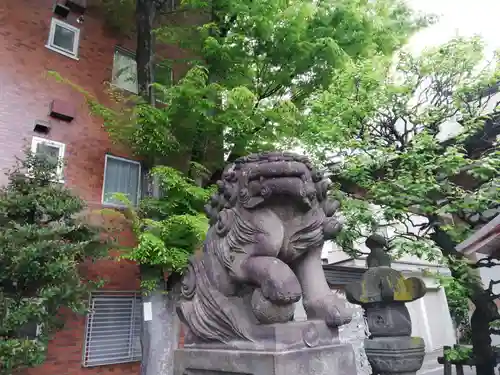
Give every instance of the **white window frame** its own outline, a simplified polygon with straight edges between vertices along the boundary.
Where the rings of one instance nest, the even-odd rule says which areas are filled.
[[[56,182],[64,183],[63,165],[65,152],[65,144],[60,142],[54,141],[44,138],[34,136],[32,139],[31,148],[31,153],[36,154],[38,144],[44,144],[55,147],[59,148],[59,156],[58,154],[59,163],[57,167],[56,176]]]
[[[79,44],[80,38],[80,29],[56,18],[52,18],[50,27],[49,36],[47,41],[46,48],[76,60],[79,60],[78,55]],[[68,30],[74,32],[73,49],[74,50],[70,51],[54,45],[54,42],[56,26],[59,26]]]
[[[114,50],[113,59],[112,74],[111,81],[111,85],[116,88],[122,90],[134,93],[134,94],[138,94],[139,89],[138,86],[137,77],[138,79],[137,64],[136,67],[136,89],[133,91],[127,89],[119,86],[119,85],[113,82],[114,77],[115,79],[116,71],[115,73],[116,66],[115,68],[116,55],[117,53],[126,56],[130,57],[131,59],[135,61],[135,53],[124,48],[117,46],[116,46]]]
[[[82,358],[82,366],[87,368],[92,367],[112,365],[124,363],[136,362],[141,360],[141,353],[134,354],[133,344],[132,339],[140,339],[140,328],[136,338],[135,326],[137,322],[137,318],[141,324],[143,319],[142,308],[142,300],[140,292],[134,291],[122,291],[100,290],[102,291],[91,292],[89,296],[89,310],[86,318]],[[128,325],[128,333],[129,347],[127,356],[116,358],[108,358],[102,357],[93,359],[90,355],[90,346],[93,341],[92,334],[96,331],[105,327],[95,327],[94,318],[96,311],[93,304],[97,301],[111,301],[116,298],[123,301],[129,299],[132,301],[132,307],[130,313],[130,321]],[[105,342],[104,344],[108,346],[112,345],[112,342],[116,342],[116,336],[113,340],[113,335],[117,334],[116,330],[105,330],[110,337],[102,338]],[[119,336],[123,337],[123,330]],[[119,326],[118,330],[124,328]]]
[[[115,203],[105,202],[105,198],[106,176],[108,159],[112,159],[124,161],[129,163],[138,165],[139,169],[138,177],[137,198],[137,203],[139,202],[141,195],[142,171],[142,167],[141,162],[134,160],[116,156],[110,154],[106,154],[105,159],[102,192],[101,203],[106,206],[110,207],[123,208],[124,206],[123,204],[119,204]]]

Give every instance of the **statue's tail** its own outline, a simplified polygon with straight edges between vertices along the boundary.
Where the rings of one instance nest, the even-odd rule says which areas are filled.
[[[177,309],[179,317],[189,328],[192,334],[197,337],[202,341],[216,341],[226,343],[235,339],[242,339],[246,341],[253,341],[249,333],[248,321],[240,316],[241,312],[230,300],[213,286],[205,270],[203,259],[193,259],[190,261],[189,272],[193,274],[185,276],[191,281],[193,289],[188,294],[191,298],[186,300],[186,294],[184,294],[184,299],[179,305]]]

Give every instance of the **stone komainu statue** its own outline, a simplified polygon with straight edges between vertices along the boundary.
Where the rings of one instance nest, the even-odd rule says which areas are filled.
[[[290,153],[271,152],[251,155],[239,159],[226,171],[218,185],[218,190],[206,207],[210,223],[202,255],[191,259],[187,272],[182,281],[182,295],[177,310],[180,318],[187,327],[185,344],[226,343],[237,341],[259,341],[263,326],[275,323],[284,323],[293,319],[295,303],[302,299],[308,319],[322,319],[331,327],[336,327],[351,321],[350,311],[345,308],[345,303],[332,292],[326,282],[322,267],[321,252],[325,239],[332,239],[342,227],[334,216],[339,204],[327,198],[327,191],[332,183],[319,172],[314,170],[306,157]]]

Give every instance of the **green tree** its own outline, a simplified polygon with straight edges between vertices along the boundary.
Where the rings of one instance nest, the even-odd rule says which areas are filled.
[[[346,250],[352,250],[352,244],[359,236],[375,230],[382,225],[395,226],[396,232],[391,245],[400,254],[412,254],[447,263],[455,279],[467,289],[468,296],[476,307],[471,323],[475,357],[481,364],[478,368],[478,374],[485,375],[493,374],[492,350],[488,322],[499,319],[491,287],[484,289],[477,274],[454,248],[476,228],[469,216],[499,206],[500,153],[493,124],[500,119],[499,103],[492,101],[500,79],[500,61],[497,54],[489,63],[484,64],[483,45],[480,39],[462,39],[458,38],[436,48],[429,49],[417,56],[404,52],[400,53],[395,64],[382,58],[354,62],[342,71],[328,90],[317,92],[311,99],[307,126],[300,136],[306,148],[331,169],[340,190],[339,197],[343,201],[347,229],[339,239]],[[443,137],[452,122],[460,131],[451,138]],[[372,204],[379,208],[375,216]]]
[[[190,179],[177,170],[167,166],[157,166],[150,173],[155,177],[161,192],[160,197],[147,197],[142,200],[137,207],[132,207],[126,198],[121,198],[128,207],[123,213],[128,219],[138,239],[137,244],[123,256],[151,269],[150,278],[144,277],[143,283],[147,290],[148,285],[155,287],[159,277],[165,274],[175,277],[182,273],[186,266],[189,258],[201,245],[208,227],[208,220],[205,215],[203,208],[209,198],[211,190],[197,186],[194,181]],[[161,271],[160,276],[157,271]]]
[[[10,171],[8,185],[0,189],[0,374],[7,375],[20,368],[36,366],[44,361],[48,338],[65,322],[62,309],[66,308],[78,313],[84,313],[89,288],[97,285],[93,282],[84,280],[78,271],[78,264],[85,260],[100,257],[106,253],[107,243],[100,229],[87,224],[80,215],[85,206],[82,201],[57,181],[56,163],[51,159],[35,155],[28,151],[25,158]],[[33,336],[34,331],[38,331],[38,336]]]
[[[186,62],[192,67],[189,72],[171,88],[152,78],[155,72],[143,73],[145,64],[153,72],[153,53],[148,52],[147,64],[142,61],[144,45],[138,41],[137,57],[140,94],[146,103],[138,103],[121,116],[121,122],[114,115],[108,123],[108,129],[121,140],[126,142],[138,153],[151,159],[162,158],[173,153],[183,155],[181,170],[185,171],[191,160],[202,164],[212,170],[223,165],[222,153],[214,155],[214,150],[223,149],[229,160],[252,151],[295,143],[305,101],[314,90],[327,88],[337,77],[332,72],[349,62],[377,54],[390,55],[405,43],[410,35],[428,22],[428,18],[415,16],[400,0],[380,0],[368,2],[358,0],[284,1],[183,1],[181,6],[173,12],[155,10],[155,0],[142,0],[137,2],[138,23],[145,18],[138,12],[146,12],[140,5],[147,2],[154,19],[156,45],[173,44],[190,50],[196,58]],[[157,108],[149,105],[152,92],[162,92],[164,105]],[[196,14],[203,24],[176,21],[180,14]]]
[[[180,281],[189,258],[200,248],[208,227],[208,220],[202,209],[212,193],[211,189],[201,187],[180,171],[167,166],[156,166],[151,171],[151,175],[159,192],[141,200],[137,207],[132,206],[126,197],[117,193],[116,198],[125,204],[126,208],[122,212],[137,237],[137,244],[124,253],[123,257],[135,261],[140,265],[144,302],[152,305],[153,319],[148,323],[144,323],[142,329],[142,347],[143,359],[141,365],[141,372],[147,374],[170,370],[173,364],[172,352],[177,346],[179,334],[178,323],[175,317],[175,305],[180,292]],[[156,357],[150,357],[152,352],[156,353]]]
[[[272,148],[291,148],[302,130],[305,104],[312,93],[319,89],[327,89],[337,78],[337,70],[355,61],[376,56],[389,56],[406,42],[411,34],[428,23],[430,19],[416,15],[400,0],[300,0],[247,0],[177,1],[177,9],[170,9],[163,0],[140,0],[134,1],[103,0],[103,4],[112,16],[114,9],[127,14],[126,19],[135,11],[137,44],[136,55],[139,98],[116,95],[117,107],[107,108],[90,99],[94,112],[104,117],[106,127],[114,139],[127,145],[151,165],[169,165],[200,185],[209,186],[220,176],[225,163],[252,151],[261,151]],[[158,323],[153,322],[144,324],[142,375],[155,374],[171,367],[171,351],[176,346],[175,329],[166,328],[174,323],[173,292],[169,292],[168,303],[161,302],[160,289],[144,298],[153,302],[153,310],[165,308]],[[187,66],[187,72],[173,84],[163,81],[155,71],[159,57],[154,53],[165,44],[173,44],[189,51],[195,57],[181,61],[167,60],[165,64],[182,63]],[[192,166],[201,164],[211,172],[202,176]],[[148,348],[152,345],[164,349],[153,354]],[[155,252],[149,252],[150,259],[160,259]],[[152,263],[142,256],[141,264]],[[145,240],[152,239],[148,234],[139,237]],[[164,266],[173,263],[163,257]],[[155,240],[156,250],[164,248]],[[164,211],[168,215],[186,214]],[[164,220],[165,216],[160,217],[149,219]],[[184,249],[194,250],[190,245]]]

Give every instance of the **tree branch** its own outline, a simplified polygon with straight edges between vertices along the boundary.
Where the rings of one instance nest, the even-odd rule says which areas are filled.
[[[496,261],[496,259],[495,259],[490,256],[490,257],[483,258],[476,262],[476,264],[471,265],[471,267],[476,268],[480,268],[484,267],[489,268],[494,267],[500,265],[500,262]]]

